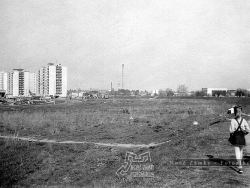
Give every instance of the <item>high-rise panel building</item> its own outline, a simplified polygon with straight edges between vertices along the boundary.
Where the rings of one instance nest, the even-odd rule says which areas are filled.
[[[22,69],[13,69],[13,72],[8,73],[8,81],[7,94],[13,95],[14,97],[19,96],[30,96],[30,78],[29,71],[25,71]]]
[[[7,84],[8,82],[7,87],[7,94],[12,95],[13,95],[13,72],[10,73],[10,71],[7,75]]]
[[[4,89],[7,93],[8,83],[8,73],[6,72],[4,72]]]
[[[22,69],[13,69],[13,71],[8,73],[4,73],[3,71],[0,71],[0,90],[5,90],[5,94],[6,93],[14,97],[19,96],[27,96],[34,95],[47,96],[51,95],[55,96],[66,97],[67,95],[67,67],[63,67],[61,64],[55,65],[52,63],[50,63],[45,67],[40,68],[37,74],[35,73],[31,73]]]
[[[29,90],[30,94],[35,95],[37,92],[37,78],[36,73],[29,73]]]
[[[56,92],[56,66],[54,64],[50,63],[49,65],[48,63],[47,70],[46,81],[47,85],[47,89],[46,93],[47,95],[51,95],[55,96]]]
[[[13,75],[12,80],[9,80],[13,83],[12,94],[14,97],[17,96],[22,95],[22,92],[20,94],[19,89],[21,92],[23,89],[24,88],[20,88],[24,85],[22,83],[21,86],[19,86],[20,81],[19,80],[19,72],[22,70],[14,69],[12,73]],[[21,80],[23,80],[22,77]]]
[[[43,67],[39,69],[37,75],[37,94],[41,96],[45,95],[45,87],[44,83],[45,85],[45,79],[44,81],[45,75],[45,67]]]
[[[56,93],[57,95],[61,95],[62,93],[62,67],[60,64],[56,66]]]
[[[7,73],[3,71],[0,71],[0,98],[5,96],[7,92]]]
[[[64,97],[68,96],[67,95],[67,67],[62,67],[61,64],[57,64],[59,65],[56,65],[56,95]]]
[[[7,90],[7,72],[1,71],[0,72],[0,90],[8,91]]]
[[[38,89],[38,94],[42,96],[55,95],[56,87],[56,68],[53,63],[49,63],[47,67],[43,67],[39,69],[38,74],[38,84],[37,91]]]
[[[67,97],[67,80],[68,76],[67,71],[67,67],[62,67],[62,92],[61,96],[63,97]]]
[[[30,80],[29,75],[29,71],[24,71],[24,77],[23,86],[24,90],[23,95],[25,96],[29,96],[30,94],[30,89],[29,84]]]
[[[51,95],[55,96],[66,97],[67,95],[67,69],[66,67],[62,67],[61,64],[55,65],[52,63],[50,63],[46,66],[48,67],[43,67],[39,69],[38,74],[37,83],[37,93],[42,96],[46,96]]]

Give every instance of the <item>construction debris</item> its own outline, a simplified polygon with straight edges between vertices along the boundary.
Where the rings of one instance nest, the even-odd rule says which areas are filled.
[[[41,104],[45,104],[46,102],[46,104],[50,103],[48,104],[52,104],[54,103],[55,105],[55,100],[51,100],[53,99],[50,97],[43,98],[38,96],[34,96],[36,97],[27,97],[23,98],[25,97],[8,98],[0,98],[0,105],[12,105],[10,106],[17,105],[26,105]]]

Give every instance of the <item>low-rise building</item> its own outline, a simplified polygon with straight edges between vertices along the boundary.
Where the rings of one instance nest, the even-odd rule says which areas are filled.
[[[159,95],[159,90],[154,90],[151,92],[151,96]]]
[[[221,96],[226,96],[227,90],[227,88],[202,88],[202,92],[203,90],[207,95],[208,96],[218,96],[223,95]]]
[[[232,96],[232,97],[236,96],[236,90],[227,90],[227,94],[228,96]]]

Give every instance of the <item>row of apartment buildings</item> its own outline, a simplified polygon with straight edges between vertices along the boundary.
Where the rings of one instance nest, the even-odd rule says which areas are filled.
[[[67,67],[63,67],[61,64],[55,65],[52,63],[50,63],[45,67],[40,68],[37,73],[32,73],[23,69],[15,69],[11,72],[0,71],[0,93],[2,93],[2,97],[4,95],[16,97],[19,96],[29,96],[33,95],[40,96],[48,96],[50,95],[62,97],[67,97]]]

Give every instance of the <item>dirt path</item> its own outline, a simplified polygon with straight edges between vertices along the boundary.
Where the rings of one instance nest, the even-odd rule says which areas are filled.
[[[94,144],[100,146],[114,147],[127,148],[138,148],[136,147],[143,148],[147,148],[159,146],[163,144],[172,141],[170,140],[163,142],[159,143],[141,144],[130,144],[112,143],[99,143],[95,142],[81,141],[83,142],[75,141],[60,141],[44,139],[35,139],[30,137],[26,137],[8,136],[0,136],[0,138],[9,139],[20,140],[32,142],[48,143],[63,144]]]

